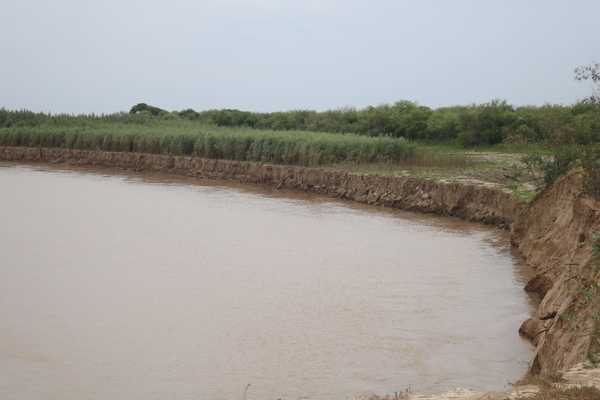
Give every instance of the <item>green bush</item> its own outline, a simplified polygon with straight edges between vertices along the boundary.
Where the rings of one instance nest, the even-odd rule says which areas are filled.
[[[576,116],[573,120],[572,124],[575,137],[574,136],[574,141],[579,144],[591,144],[600,142],[600,109],[596,112],[587,112]]]
[[[593,147],[587,146],[582,153],[581,160],[582,166],[584,173],[584,187],[587,193],[596,199],[600,199],[600,146]]]
[[[542,174],[543,184],[539,186],[547,186],[553,183],[561,176],[565,174],[576,165],[579,157],[579,152],[577,147],[573,146],[567,146],[557,150],[554,156],[547,157],[539,154],[530,154],[524,157],[523,160],[524,164],[532,171],[541,171]]]
[[[501,143],[506,136],[507,131],[517,119],[513,107],[504,101],[495,100],[479,107],[473,107],[461,115],[461,125],[462,131],[459,138],[463,146],[467,147],[483,145],[492,145]]]
[[[433,109],[408,101],[404,101],[359,109],[349,108],[322,111],[298,110],[282,112],[260,113],[231,109],[199,111],[188,109],[177,112],[169,112],[144,103],[136,104],[129,112],[98,116],[92,115],[75,116],[67,115],[54,115],[24,111],[11,111],[0,109],[0,127],[29,127],[47,124],[60,126],[94,124],[97,119],[128,124],[152,124],[155,118],[174,120],[178,119],[196,123],[200,126],[213,126],[235,128],[251,128],[282,131],[303,131],[337,133],[350,133],[366,136],[390,136],[430,142],[445,142],[454,141],[466,147],[486,146],[504,143],[522,144],[527,143],[556,144],[560,145],[600,143],[600,105],[584,101],[570,106],[554,105],[514,107],[504,101],[495,100],[484,104]]]
[[[448,141],[456,139],[461,129],[459,114],[451,110],[443,110],[436,111],[431,114],[427,121],[426,131],[426,138],[429,140],[433,140]]]
[[[592,237],[592,246],[593,254],[596,256],[600,256],[600,233],[595,233]]]

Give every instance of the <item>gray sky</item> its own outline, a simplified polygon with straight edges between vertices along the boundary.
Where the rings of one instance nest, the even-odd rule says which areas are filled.
[[[259,111],[336,108],[343,106],[363,106],[406,99],[432,106],[474,103],[500,97],[516,104],[571,103],[589,93],[591,87],[573,81],[573,68],[578,65],[600,60],[600,0],[514,0],[496,1],[474,0],[376,0],[366,1],[344,0],[93,0],[2,0],[0,15],[0,107],[59,112],[109,112],[125,110],[137,102],[146,102],[168,109],[238,108]]]

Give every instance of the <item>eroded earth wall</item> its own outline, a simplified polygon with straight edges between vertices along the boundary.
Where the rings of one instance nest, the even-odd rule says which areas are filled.
[[[365,203],[409,210],[461,217],[468,220],[508,227],[524,206],[509,194],[496,189],[455,183],[446,183],[410,177],[389,177],[361,175],[323,169],[228,160],[219,160],[180,156],[76,150],[53,148],[0,147],[0,160],[23,162],[67,163],[73,165],[80,165],[123,168],[129,170],[162,172],[195,177],[233,180],[246,183],[262,184],[280,188],[307,191]]]

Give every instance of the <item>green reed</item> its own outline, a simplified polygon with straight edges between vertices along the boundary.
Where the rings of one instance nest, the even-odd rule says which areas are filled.
[[[416,144],[402,138],[360,136],[352,134],[339,134],[312,132],[259,130],[247,128],[222,128],[181,119],[156,119],[146,118],[123,120],[100,117],[77,117],[62,116],[47,119],[35,124],[0,128],[0,146],[52,147],[73,149],[197,156],[201,157],[310,166],[348,162],[355,163],[403,163],[419,159],[420,149]]]

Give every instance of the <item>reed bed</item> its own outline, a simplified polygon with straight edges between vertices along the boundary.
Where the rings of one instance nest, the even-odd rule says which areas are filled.
[[[222,128],[185,120],[144,119],[124,122],[101,118],[72,118],[65,117],[46,120],[36,125],[0,127],[0,145],[7,146],[45,147],[122,152],[137,152],[157,154],[185,155],[211,158],[311,166],[345,163],[410,163],[422,159],[421,149],[415,144],[402,138],[360,136],[352,134],[339,134],[299,131],[278,131],[243,128]]]

